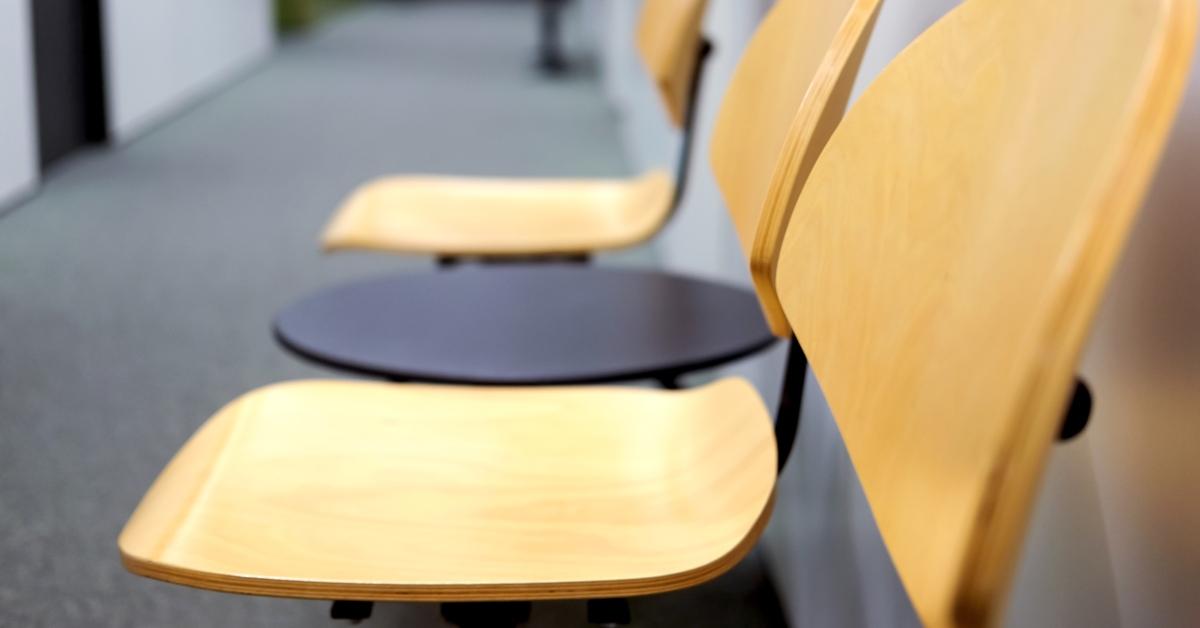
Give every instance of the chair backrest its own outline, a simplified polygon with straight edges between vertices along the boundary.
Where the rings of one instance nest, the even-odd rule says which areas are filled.
[[[638,22],[636,42],[639,53],[659,92],[672,123],[678,128],[682,127],[691,106],[692,85],[702,43],[702,21],[709,0],[644,0]]]
[[[919,615],[928,626],[993,624],[1006,594],[1046,457],[1060,426],[1090,322],[1161,151],[1185,83],[1195,31],[1196,0],[966,0],[899,55],[846,115],[812,170],[786,229],[776,283],[786,314],[833,411],[887,548]]]
[[[755,286],[771,329],[783,337],[791,334],[773,288],[773,267],[786,219],[814,161],[843,114],[882,0],[778,0],[749,42],[727,90],[714,131],[710,157],[717,182],[729,210],[745,254],[749,257]]]

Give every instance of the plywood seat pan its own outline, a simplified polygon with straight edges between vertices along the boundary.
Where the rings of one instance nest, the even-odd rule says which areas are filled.
[[[340,381],[307,381],[278,384],[246,394],[217,413],[187,443],[154,483],[122,532],[118,545],[128,569],[141,575],[197,587],[249,594],[322,599],[401,600],[460,600],[581,598],[646,594],[692,586],[721,574],[747,554],[768,518],[775,476],[775,446],[770,418],[754,388],[741,379],[726,379],[697,390],[681,391],[601,387],[504,389]]]
[[[325,230],[322,243],[327,251],[356,249],[400,253],[456,255],[523,255],[584,252],[624,247],[642,242],[657,232],[667,218],[674,193],[673,181],[665,172],[655,171],[632,179],[518,179],[423,176],[389,177],[359,187],[338,209]]]

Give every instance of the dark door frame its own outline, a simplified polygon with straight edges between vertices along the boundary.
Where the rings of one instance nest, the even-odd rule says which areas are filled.
[[[38,140],[41,167],[44,171],[66,156],[88,145],[108,142],[109,135],[105,83],[102,0],[30,0],[38,119]]]

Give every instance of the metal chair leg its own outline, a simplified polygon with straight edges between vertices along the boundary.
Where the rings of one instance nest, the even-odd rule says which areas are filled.
[[[441,614],[444,620],[460,628],[515,628],[530,621],[532,605],[530,602],[484,602],[460,603],[456,602],[441,604]]]
[[[587,605],[587,617],[588,623],[606,628],[614,628],[631,624],[632,620],[630,606],[627,600],[623,598],[607,599],[588,600]]]
[[[335,620],[345,620],[349,621],[353,624],[358,624],[371,617],[373,610],[374,602],[350,601],[333,601],[330,612],[331,618]]]
[[[540,0],[540,23],[539,68],[549,74],[558,74],[567,70],[568,65],[562,49],[561,38],[561,14],[566,0]]]

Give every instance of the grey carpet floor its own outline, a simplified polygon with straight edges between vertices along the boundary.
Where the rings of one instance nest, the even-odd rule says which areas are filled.
[[[269,319],[278,308],[311,290],[348,278],[391,270],[423,272],[430,261],[374,255],[319,256],[315,237],[339,198],[366,178],[390,172],[439,172],[488,175],[607,176],[627,174],[612,117],[592,75],[547,81],[531,70],[534,18],[531,3],[442,1],[363,5],[308,35],[284,41],[274,57],[222,91],[128,146],[83,154],[55,169],[37,196],[0,219],[0,626],[330,626],[327,604],[234,596],[182,588],[133,577],[122,570],[115,547],[116,534],[152,479],[192,431],[219,406],[248,389],[283,379],[335,375],[306,366],[278,350],[269,337]],[[754,555],[725,578],[689,592],[636,600],[637,626],[781,626],[778,602]],[[439,626],[436,606],[396,604],[379,607],[369,626]],[[537,604],[533,626],[585,625],[581,603]],[[604,263],[650,263],[652,249],[605,257]]]

